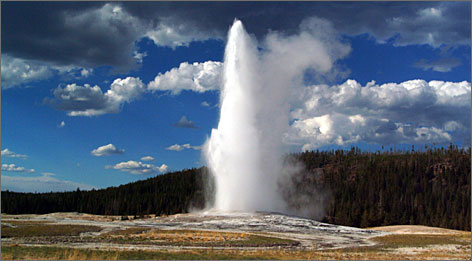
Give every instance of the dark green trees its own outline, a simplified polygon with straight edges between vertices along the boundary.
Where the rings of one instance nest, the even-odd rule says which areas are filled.
[[[301,163],[304,167],[285,180],[279,181],[281,192],[286,194],[288,204],[298,208],[306,209],[307,215],[330,223],[360,227],[407,224],[416,224],[466,230],[470,231],[471,217],[471,153],[470,149],[461,149],[452,145],[447,148],[428,148],[423,151],[396,152],[391,150],[383,152],[362,152],[357,148],[353,148],[349,151],[314,151],[288,155],[286,160]],[[205,205],[205,200],[211,200],[213,194],[211,189],[204,190],[205,184],[211,184],[205,187],[213,188],[211,176],[207,174],[206,167],[175,172],[120,186],[97,190],[56,193],[19,193],[2,191],[1,204],[2,213],[16,214],[27,213],[78,212],[109,215],[120,215],[169,214],[186,212],[192,209],[202,209]]]

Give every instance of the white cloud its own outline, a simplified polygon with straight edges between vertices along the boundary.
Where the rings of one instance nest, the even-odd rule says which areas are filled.
[[[201,148],[201,146],[191,146],[191,145],[187,143],[188,144],[181,144],[183,145],[175,144],[166,148],[166,150],[181,151],[185,149],[189,149],[200,150]]]
[[[93,87],[87,84],[80,86],[76,84],[69,84],[63,88],[59,87],[54,90],[55,99],[46,99],[46,101],[54,105],[57,109],[67,111],[68,116],[96,116],[109,113],[118,113],[125,102],[130,102],[139,98],[142,93],[146,91],[145,86],[139,78],[128,77],[124,79],[119,78],[114,80],[109,89],[106,93],[103,93],[100,87],[96,85]]]
[[[165,164],[160,165],[162,166],[156,166],[152,164],[147,164],[140,162],[129,160],[131,161],[123,162],[119,163],[113,166],[107,166],[104,168],[111,169],[109,168],[114,169],[122,171],[140,175],[143,174],[152,174],[165,172],[168,168],[169,167]]]
[[[185,149],[189,149],[200,150],[201,148],[201,146],[191,146],[190,144],[186,144],[178,145],[180,144],[175,144],[166,148],[166,150],[177,151],[181,151]]]
[[[172,145],[166,148],[166,150],[179,151],[185,150],[184,149],[184,147],[180,145],[176,144]]]
[[[148,84],[148,89],[152,91],[169,91],[174,95],[178,94],[183,90],[190,90],[201,93],[212,90],[218,90],[220,87],[220,78],[222,71],[224,65],[220,62],[209,61],[202,63],[196,63],[190,64],[186,62],[180,64],[179,68],[174,68],[164,73],[165,74],[159,73],[155,78],[155,79]]]
[[[28,173],[32,173],[36,171],[33,169],[27,169],[23,167],[17,166],[14,164],[2,164],[1,169],[2,171],[11,172],[17,172]]]
[[[12,57],[9,55],[4,54],[1,59],[2,89],[6,89],[14,87],[23,84],[45,79],[53,75],[54,72],[52,68],[43,63],[16,58]]]
[[[105,3],[98,6],[82,9],[70,10],[74,7],[57,6],[48,10],[32,20],[33,24],[42,29],[54,23],[55,34],[46,33],[27,23],[21,23],[21,17],[11,17],[15,21],[5,28],[10,40],[5,43],[5,53],[2,57],[2,88],[8,88],[20,84],[51,77],[57,65],[68,64],[79,70],[83,77],[89,76],[90,68],[106,65],[113,66],[121,71],[136,67],[136,62],[142,62],[143,54],[137,52],[135,43],[144,37],[150,38],[156,45],[174,48],[178,46],[187,46],[190,42],[211,39],[224,39],[228,26],[234,17],[240,17],[260,40],[269,30],[285,33],[293,32],[294,26],[311,16],[323,18],[332,21],[335,30],[343,34],[352,36],[368,34],[380,42],[392,42],[396,45],[418,45],[427,44],[434,47],[463,45],[470,46],[470,4],[465,2],[429,2],[427,3],[385,3],[381,4],[363,3],[306,3],[288,6],[283,3],[274,3],[265,5],[270,11],[260,15],[260,11],[255,11],[252,4],[241,4],[236,8],[223,4],[211,4],[185,7],[179,3],[164,6],[156,5],[147,5],[145,9],[130,3]],[[285,23],[281,18],[290,13],[290,23]],[[35,41],[20,41],[35,34]],[[36,8],[28,7],[30,12]],[[208,13],[214,14],[209,18]]]
[[[15,158],[19,158],[26,159],[27,157],[27,155],[22,154],[18,154],[12,151],[11,151],[7,148],[6,148],[1,151],[1,156],[3,156]]]
[[[57,126],[60,128],[62,128],[66,125],[64,121],[60,121],[62,122]]]
[[[444,124],[444,130],[449,131],[453,131],[464,128],[461,124],[455,121],[449,121]]]
[[[179,46],[188,46],[190,42],[197,41],[203,41],[211,38],[209,34],[198,29],[193,27],[191,23],[185,24],[181,23],[181,21],[172,21],[168,18],[161,18],[160,23],[155,27],[146,32],[145,36],[149,38],[158,46],[166,46],[170,47],[174,49]]]
[[[38,81],[47,79],[53,76],[80,78],[88,77],[94,70],[90,68],[88,69],[80,67],[52,65],[46,62],[35,61],[13,57],[7,54],[3,54],[1,63],[2,81],[2,89],[9,89],[15,87],[19,87],[31,85]]]
[[[93,73],[93,69],[89,68],[91,69],[82,68],[81,72],[80,70],[80,75],[83,77],[87,77],[91,75]]]
[[[448,72],[452,70],[452,68],[459,66],[461,63],[459,59],[455,58],[439,58],[441,59],[431,61],[423,60],[425,59],[420,60],[414,64],[415,67],[423,69],[424,71],[431,70],[438,72]]]
[[[139,18],[130,14],[118,4],[114,3],[106,3],[99,8],[89,9],[85,12],[65,12],[60,26],[64,28],[64,33],[71,39],[66,39],[71,50],[63,50],[64,55],[74,63],[82,65],[98,66],[103,65],[110,65],[114,66],[122,71],[126,71],[135,66],[136,60],[132,57],[135,50],[135,41],[139,40],[145,32],[147,26],[143,24]],[[61,45],[59,50],[67,48],[65,45]],[[62,56],[55,59],[64,59]]]
[[[189,120],[188,120],[186,116],[182,116],[178,122],[174,124],[175,127],[184,128],[198,128],[200,127],[196,126],[194,122]]]
[[[307,87],[300,97],[304,102],[301,106],[292,110],[293,123],[285,138],[287,143],[301,144],[305,150],[332,144],[343,146],[361,141],[374,144],[427,143],[442,143],[457,142],[470,143],[470,106],[471,85],[467,82],[453,82],[414,80],[398,83],[389,83],[380,85],[370,82],[364,87],[354,80],[349,80],[342,84],[333,86],[319,85]]]
[[[145,156],[140,159],[143,161],[153,161],[156,159],[154,157],[150,156]]]
[[[396,17],[392,17],[386,20],[385,29],[388,34],[377,32],[372,34],[380,40],[386,40],[391,37],[393,38],[397,32],[398,36],[394,41],[395,45],[401,46],[413,44],[427,44],[433,47],[437,48],[444,44],[454,45],[459,44],[471,44],[465,41],[463,30],[458,30],[461,26],[465,26],[465,22],[460,19],[455,19],[453,13],[457,11],[458,6],[443,4],[435,7],[428,7],[417,10],[416,14],[408,16],[401,15]]]
[[[147,55],[147,52],[139,53],[141,52],[135,51],[134,50],[134,54],[133,56],[136,60],[137,62],[141,64],[143,61],[144,57],[148,56]]]
[[[101,146],[91,152],[92,155],[97,156],[107,156],[117,154],[123,154],[125,150],[116,148],[113,144],[109,144],[107,145]]]
[[[43,176],[31,177],[26,177],[10,176],[2,175],[2,190],[9,190],[19,192],[52,192],[73,191],[79,188],[82,190],[89,190],[95,188],[94,186],[82,183],[75,182],[66,180],[61,180],[51,176],[52,173],[43,173]]]
[[[207,101],[203,101],[201,104],[201,106],[206,107],[210,107],[210,105]]]

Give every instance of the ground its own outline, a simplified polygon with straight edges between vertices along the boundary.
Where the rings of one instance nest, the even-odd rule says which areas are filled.
[[[274,213],[245,213],[241,212],[225,213],[211,211],[205,212],[156,217],[150,216],[139,218],[120,216],[104,216],[75,213],[55,213],[43,215],[2,215],[2,236],[1,259],[185,259],[419,259],[470,259],[471,247],[471,236],[470,232],[420,226],[392,226],[363,229],[327,224],[308,219]]]

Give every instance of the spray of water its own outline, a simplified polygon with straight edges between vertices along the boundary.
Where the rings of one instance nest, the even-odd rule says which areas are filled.
[[[328,51],[321,42],[305,29],[298,35],[286,37],[273,33],[267,36],[260,52],[256,40],[245,32],[242,22],[236,19],[229,32],[227,44],[225,51],[223,86],[220,95],[220,119],[217,129],[213,129],[204,147],[203,152],[210,170],[215,180],[215,191],[214,208],[223,211],[271,211],[286,212],[286,206],[279,190],[279,180],[287,171],[287,166],[283,166],[283,158],[284,150],[283,137],[289,126],[290,100],[294,89],[301,84],[303,72],[309,67],[319,71],[326,71],[331,68],[332,60]]]

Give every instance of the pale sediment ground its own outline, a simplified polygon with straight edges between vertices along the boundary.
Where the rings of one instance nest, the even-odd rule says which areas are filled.
[[[327,224],[304,218],[273,213],[258,212],[254,213],[238,212],[225,213],[214,211],[174,215],[131,220],[121,220],[121,216],[105,216],[76,213],[56,213],[41,215],[3,215],[1,224],[10,224],[9,221],[39,221],[61,225],[93,225],[103,228],[98,232],[83,232],[80,237],[96,237],[114,231],[135,227],[142,227],[161,230],[188,230],[222,232],[244,233],[275,238],[291,240],[298,243],[289,247],[291,248],[317,250],[364,246],[376,244],[369,239],[373,237],[389,234],[389,232],[370,230]],[[97,248],[162,249],[172,249],[176,246],[161,244],[155,247],[151,244],[115,244],[95,242],[91,244],[86,243],[60,242],[55,239],[54,243],[64,246],[86,248],[90,247]],[[249,249],[255,247],[227,246],[221,246],[216,249],[232,248],[241,249],[239,248]],[[210,248],[205,246],[182,245],[178,248]],[[22,241],[18,239],[3,238],[2,242]],[[271,246],[263,246],[264,249],[281,247],[275,244]],[[37,241],[30,245],[50,243]],[[28,244],[28,242],[16,242],[19,243]]]
[[[470,259],[470,232],[422,226],[389,226],[364,229],[328,224],[304,218],[276,213],[258,212],[254,213],[240,212],[225,212],[210,211],[156,217],[151,215],[145,218],[124,220],[122,216],[105,216],[76,213],[56,213],[41,215],[2,215],[2,226],[9,229],[19,227],[23,224],[74,225],[97,226],[96,232],[83,232],[79,235],[68,237],[12,237],[2,238],[2,244],[36,247],[41,246],[52,246],[79,249],[136,251],[191,251],[195,250],[226,251],[269,251],[268,254],[286,251],[289,259],[310,258],[308,257],[335,259],[431,259],[451,260],[456,259]],[[272,237],[264,242],[243,243],[254,240],[253,236]],[[306,253],[300,256],[291,256],[295,253]]]
[[[423,247],[401,247],[394,250],[397,254],[404,255],[421,255],[434,252],[439,252],[449,254],[453,254],[458,253],[461,251],[466,251],[470,252],[470,245],[469,247],[465,246],[461,246],[453,244],[446,244],[444,245],[438,245]]]
[[[368,229],[380,231],[389,232],[393,235],[400,235],[407,241],[409,236],[420,238],[423,237],[426,241],[428,237],[430,238],[436,238],[439,242],[435,244],[428,244],[420,246],[402,246],[391,248],[387,248],[386,250],[395,255],[409,257],[420,257],[420,259],[429,259],[436,258],[447,260],[458,260],[471,259],[471,232],[448,229],[435,227],[431,227],[419,225],[394,225],[390,226],[373,227]],[[452,239],[456,239],[454,243],[448,242]],[[444,244],[440,244],[440,240],[444,240]],[[421,241],[419,239],[416,243]]]
[[[395,225],[391,226],[389,226],[373,227],[368,229],[374,230],[394,233],[397,234],[422,234],[427,235],[425,234],[432,235],[453,235],[467,233],[467,232],[449,229],[435,227],[431,227],[419,225]]]

